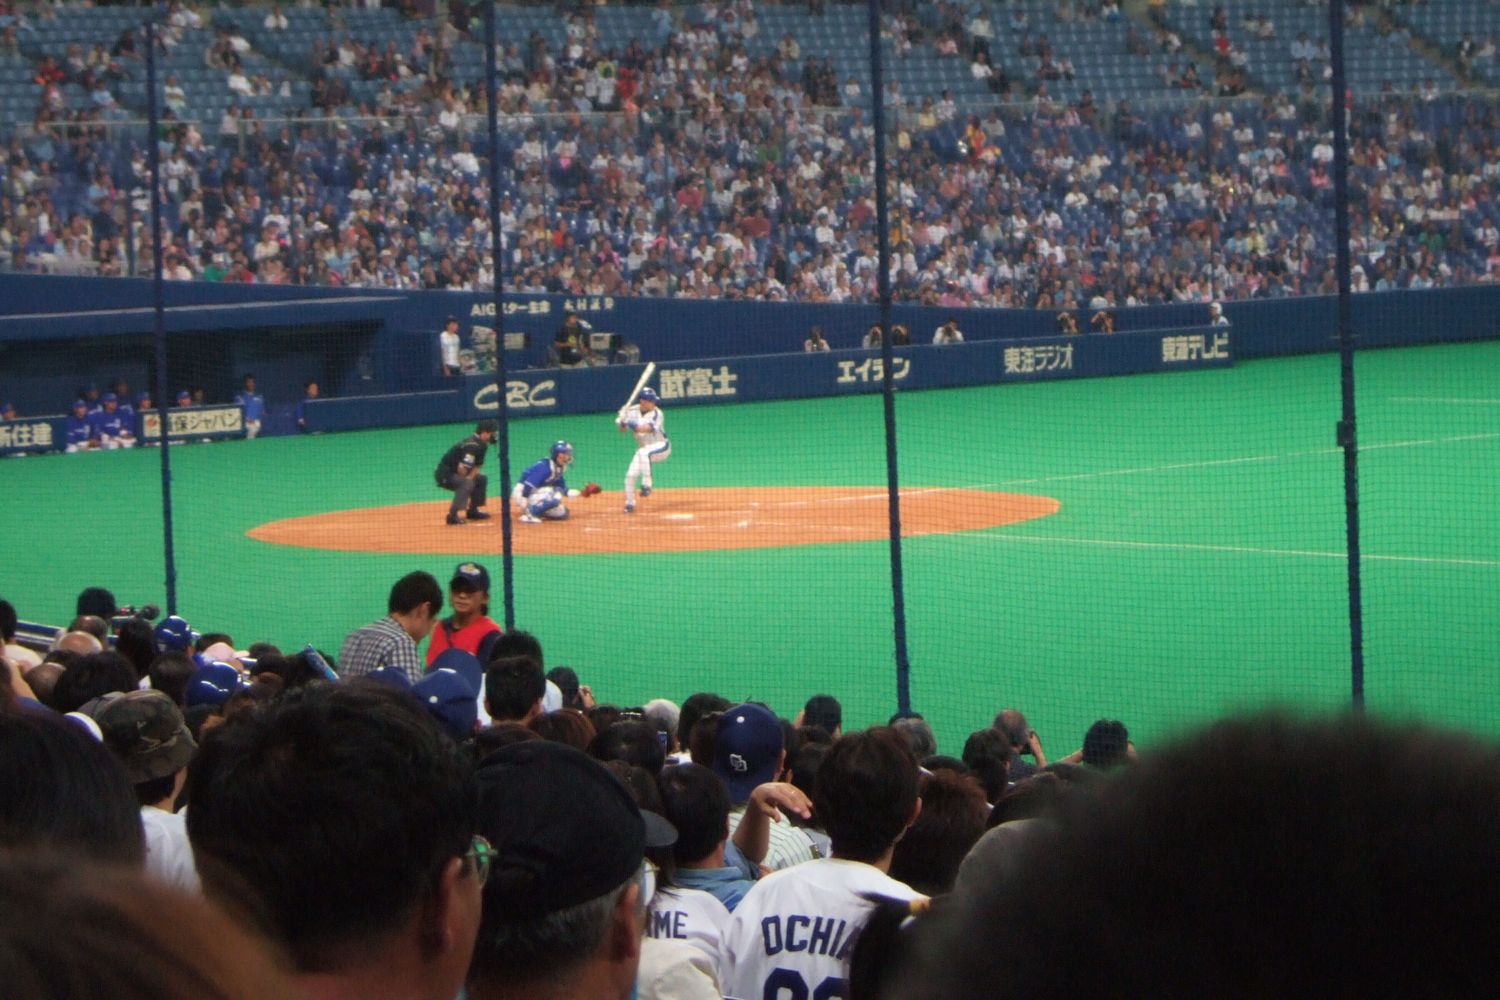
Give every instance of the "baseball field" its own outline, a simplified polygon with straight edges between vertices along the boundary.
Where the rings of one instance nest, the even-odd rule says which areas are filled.
[[[1339,410],[1337,358],[1312,356],[1250,362],[1218,371],[909,393],[897,397],[912,706],[932,721],[946,752],[1005,705],[1025,708],[1052,753],[1072,751],[1094,718],[1122,718],[1141,744],[1242,706],[1338,708],[1351,692],[1342,454],[1334,443]],[[884,533],[885,447],[881,399],[870,397],[666,409],[673,452],[638,514],[624,515],[618,494],[633,445],[607,415],[521,419],[510,426],[514,475],[561,437],[576,445],[570,486],[597,479],[605,494],[575,501],[570,521],[516,527],[516,621],[544,639],[549,665],[572,664],[602,698],[625,704],[712,688],[732,698],[761,699],[788,716],[814,691],[837,693],[852,725],[883,721],[895,709],[890,544]],[[392,580],[419,567],[445,581],[460,558],[484,561],[496,576],[494,616],[499,617],[500,528],[494,523],[447,528],[431,468],[468,427],[449,426],[173,447],[173,502],[179,611],[196,626],[295,648],[308,641],[335,653],[345,632],[380,615]],[[1358,359],[1366,699],[1373,710],[1500,734],[1500,505],[1492,487],[1500,459],[1500,342],[1367,352]],[[131,604],[163,599],[160,455],[148,450],[5,461],[6,595],[27,618],[64,623],[81,586],[100,583]],[[492,482],[492,512],[507,490]]]

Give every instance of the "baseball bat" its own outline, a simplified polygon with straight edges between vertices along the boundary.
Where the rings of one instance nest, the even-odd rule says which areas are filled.
[[[640,393],[656,370],[656,362],[648,362],[625,404],[618,410],[617,421],[623,420],[626,412],[636,401]]]

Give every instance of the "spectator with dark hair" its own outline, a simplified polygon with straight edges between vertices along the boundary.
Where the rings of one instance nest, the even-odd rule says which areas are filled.
[[[987,800],[993,804],[1004,792],[1009,784],[1009,768],[1014,755],[1006,738],[991,727],[971,733],[965,743],[962,755],[963,763],[968,767],[984,788]]]
[[[1134,747],[1129,738],[1128,731],[1122,722],[1116,720],[1100,719],[1091,726],[1085,736],[1080,758],[1080,762],[1089,767],[1101,770],[1110,770],[1133,761],[1135,757]]]
[[[105,587],[87,587],[79,593],[75,606],[75,616],[95,616],[107,621],[118,613],[118,604],[113,593]]]
[[[842,734],[842,706],[836,697],[826,694],[818,694],[809,698],[796,721],[797,726],[807,725],[819,727],[835,738]]]
[[[383,667],[401,670],[414,683],[423,678],[424,668],[416,644],[427,637],[434,627],[443,604],[443,594],[436,579],[428,572],[415,571],[399,579],[389,592],[387,616],[349,634],[343,644],[339,658],[341,677],[363,676]]]
[[[490,755],[479,769],[481,833],[493,844],[495,866],[484,892],[483,916],[467,981],[470,1000],[503,1000],[551,995],[604,1000],[626,1000],[636,987],[651,889],[649,868],[644,864],[646,848],[672,839],[661,826],[649,826],[626,789],[602,765],[570,747],[545,740],[508,746]]]
[[[59,678],[53,694],[54,706],[63,713],[77,711],[93,699],[112,692],[123,692],[137,689],[139,681],[129,660],[114,651],[103,651],[83,656],[70,666]]]
[[[131,617],[120,624],[117,630],[114,649],[130,661],[140,681],[149,677],[149,668],[157,653],[155,645],[153,625],[143,619],[136,617]]]
[[[40,664],[42,658],[31,650],[16,643],[19,621],[15,607],[8,601],[0,600],[0,655],[19,666],[24,673]]]
[[[581,751],[587,752],[596,735],[596,731],[586,715],[576,709],[564,708],[552,712],[540,713],[525,725],[544,739],[567,744]]]
[[[657,737],[655,728],[641,720],[621,720],[595,736],[588,749],[589,755],[602,762],[621,760],[642,768],[654,777],[660,773],[665,760],[665,751]]]
[[[491,652],[491,661],[506,657],[525,655],[531,657],[545,670],[545,660],[541,643],[533,633],[524,630],[512,629],[504,632],[496,641]]]
[[[241,715],[208,734],[189,772],[188,829],[208,895],[233,900],[247,886],[256,893],[267,931],[289,951],[304,988],[315,995],[398,996],[451,1000],[459,991],[472,950],[490,850],[476,835],[477,793],[471,764],[410,695],[374,683],[312,685],[289,693],[261,711]]]
[[[890,875],[929,897],[950,892],[963,859],[984,833],[990,807],[983,788],[974,777],[940,771],[923,776],[921,784],[922,813],[896,845],[890,868]]]
[[[0,852],[0,979],[9,997],[68,1000],[108,997],[112,1000],[261,1000],[294,995],[277,953],[215,906],[175,890],[137,871],[80,858]]]
[[[95,739],[78,726],[43,714],[0,714],[0,804],[0,857],[12,852],[41,849],[110,863],[139,866],[145,857],[145,842],[137,800],[123,766]]]
[[[1029,777],[1048,764],[1039,738],[1021,711],[1012,707],[999,711],[991,726],[1003,735],[1012,748],[1013,754],[1009,771],[1009,779],[1013,782],[1019,782]],[[1032,756],[1032,761],[1021,760],[1024,755]]]
[[[514,722],[500,722],[478,729],[466,743],[472,760],[477,764],[485,759],[490,753],[514,743],[543,739],[538,733],[524,725]]]
[[[920,894],[888,875],[894,846],[920,814],[919,771],[904,738],[889,728],[876,728],[846,736],[833,744],[822,764],[814,803],[832,839],[833,855],[763,877],[736,908],[726,933],[723,981],[726,997],[758,997],[787,990],[796,996],[849,976],[848,950],[872,908],[867,893],[908,901]]]
[[[541,663],[536,657],[523,653],[496,656],[485,673],[486,709],[493,722],[512,721],[526,724],[542,713],[542,699],[546,692],[546,684]]]
[[[590,686],[581,684],[576,671],[567,666],[558,666],[547,672],[546,679],[557,687],[562,697],[562,707],[582,711],[587,711],[594,707],[595,703]],[[540,653],[537,657],[541,663]]]
[[[200,887],[183,815],[174,811],[186,778],[187,766],[197,748],[179,709],[164,692],[149,690],[138,690],[99,698],[90,713],[101,731],[103,744],[122,762],[140,805],[140,816],[146,839],[146,870],[167,884],[195,893]]]
[[[1500,886],[1481,874],[1500,867],[1500,750],[1467,737],[1350,716],[1317,722],[1261,716],[1216,724],[1069,799],[1040,838],[1023,838],[1005,877],[980,880],[916,927],[909,960],[884,997],[968,1000],[993,996],[998,981],[1010,995],[1034,998],[1089,997],[1127,992],[1143,996],[1464,996],[1489,989],[1499,966],[1492,949],[1474,946],[1500,935]],[[1421,913],[1422,947],[1410,948],[1410,928],[1390,915]],[[1079,933],[1089,914],[1108,914],[1109,933]]]
[[[684,888],[701,890],[713,896],[731,912],[754,883],[747,875],[743,865],[730,865],[726,859],[726,852],[736,850],[729,841],[730,800],[722,780],[708,768],[693,764],[680,764],[668,768],[661,776],[660,787],[664,815],[678,829],[678,838],[673,850],[676,883]]]
[[[676,737],[679,748],[679,752],[676,758],[678,762],[694,762],[690,748],[692,732],[695,724],[704,716],[712,712],[722,712],[731,707],[731,702],[719,695],[709,692],[699,692],[691,695],[683,701],[679,713]],[[711,759],[695,761],[707,766],[711,763]]]

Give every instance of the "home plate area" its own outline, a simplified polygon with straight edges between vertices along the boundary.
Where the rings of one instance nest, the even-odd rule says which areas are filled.
[[[640,500],[634,513],[623,512],[623,495],[617,491],[570,499],[568,520],[531,524],[513,523],[513,549],[516,554],[572,554],[698,551],[871,541],[888,537],[887,492],[880,486],[662,489]],[[252,538],[274,544],[345,551],[469,554],[499,549],[499,498],[488,505],[494,519],[458,527],[443,524],[447,501],[347,510],[265,523],[247,532]],[[1049,515],[1060,509],[1059,501],[1048,497],[969,489],[913,487],[901,490],[902,537],[980,530]],[[473,536],[489,532],[497,537],[481,541]]]

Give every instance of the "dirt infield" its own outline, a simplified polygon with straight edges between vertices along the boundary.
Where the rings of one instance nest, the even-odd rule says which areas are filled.
[[[772,547],[877,540],[888,536],[886,493],[881,487],[756,487],[664,490],[640,501],[636,513],[626,515],[619,491],[570,500],[571,518],[561,522],[514,525],[514,551],[518,554],[584,554],[695,551]],[[275,544],[342,551],[467,554],[500,549],[498,519],[455,528],[443,524],[447,501],[339,511],[266,523],[247,532],[251,538]],[[957,532],[1000,526],[1056,513],[1061,503],[1047,497],[963,489],[911,488],[901,491],[902,535],[908,537]],[[498,515],[502,503],[493,499],[488,508]]]

